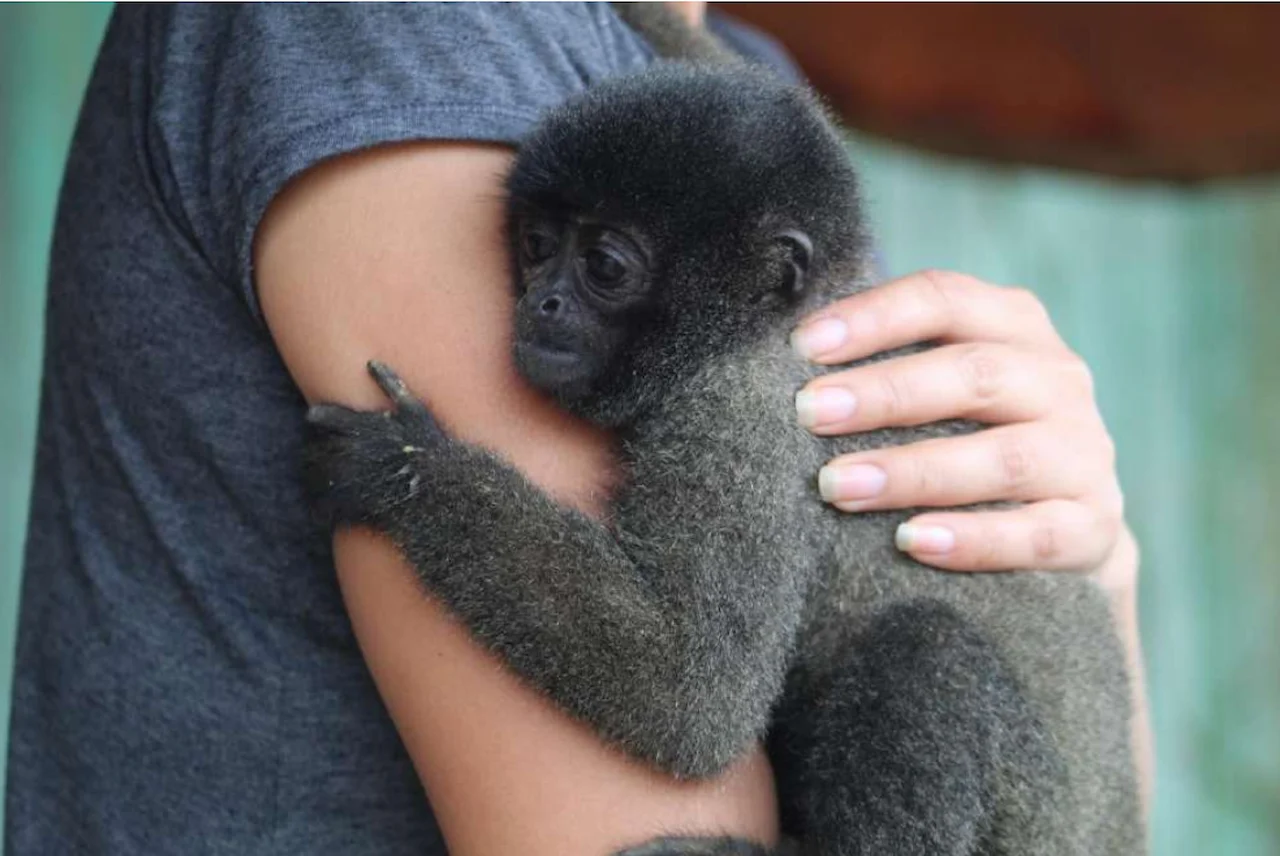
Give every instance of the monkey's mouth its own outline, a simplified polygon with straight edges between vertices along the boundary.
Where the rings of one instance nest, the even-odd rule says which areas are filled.
[[[592,379],[592,372],[588,361],[583,359],[582,354],[575,350],[547,343],[518,341],[515,348],[515,360],[520,373],[536,387],[562,397],[574,397],[583,393]]]
[[[528,343],[522,342],[517,345],[517,350],[537,359],[559,364],[570,364],[577,363],[580,359],[580,355],[576,350],[558,345],[542,343]]]

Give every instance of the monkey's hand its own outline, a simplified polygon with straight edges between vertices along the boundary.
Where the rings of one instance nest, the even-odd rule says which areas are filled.
[[[370,361],[367,369],[393,403],[393,409],[385,411],[357,411],[336,404],[315,404],[307,413],[308,436],[304,457],[305,482],[318,513],[331,525],[366,524],[380,526],[400,505],[413,499],[421,489],[421,468],[412,466],[411,458],[451,441],[421,401],[417,399],[389,366],[377,361]]]

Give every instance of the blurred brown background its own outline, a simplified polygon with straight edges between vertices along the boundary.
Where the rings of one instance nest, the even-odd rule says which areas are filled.
[[[1135,176],[1198,179],[1280,170],[1280,6],[1208,4],[817,4],[809,5],[726,3],[721,8],[768,31],[784,42],[815,84],[855,127],[938,151]]]

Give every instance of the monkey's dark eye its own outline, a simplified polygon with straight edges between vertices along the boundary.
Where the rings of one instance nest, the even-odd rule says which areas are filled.
[[[550,232],[539,228],[530,228],[523,231],[521,239],[521,250],[527,262],[538,263],[555,256],[559,248],[559,242],[557,236]]]
[[[588,275],[596,282],[603,285],[611,285],[616,284],[622,280],[626,273],[626,263],[614,253],[598,247],[594,247],[586,251],[583,256]]]

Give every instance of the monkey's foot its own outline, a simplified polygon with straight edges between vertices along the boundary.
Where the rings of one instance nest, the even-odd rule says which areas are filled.
[[[620,851],[613,856],[774,856],[774,851],[759,843],[728,837],[682,837],[655,839],[638,846]]]

